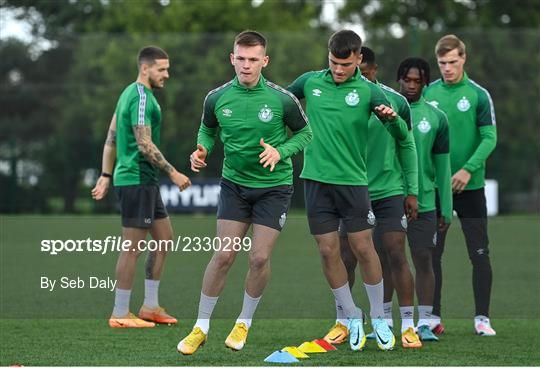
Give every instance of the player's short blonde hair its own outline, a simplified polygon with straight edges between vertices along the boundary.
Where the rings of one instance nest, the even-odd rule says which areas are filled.
[[[438,56],[442,56],[451,51],[457,48],[459,56],[463,56],[466,52],[466,46],[457,36],[453,34],[449,34],[442,37],[437,43],[435,47],[435,54]]]

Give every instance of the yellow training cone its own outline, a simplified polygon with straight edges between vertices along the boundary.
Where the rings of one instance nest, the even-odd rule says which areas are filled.
[[[280,351],[287,352],[292,355],[296,358],[305,359],[310,357],[296,347],[292,346],[289,346],[282,349]]]
[[[327,351],[319,345],[313,342],[303,342],[298,348],[301,352],[309,354],[312,353],[326,353]]]

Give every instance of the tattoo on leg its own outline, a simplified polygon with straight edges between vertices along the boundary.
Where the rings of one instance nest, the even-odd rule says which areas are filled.
[[[156,252],[149,252],[146,260],[145,267],[146,279],[151,280],[155,279],[154,278],[153,272],[155,264],[156,258]]]

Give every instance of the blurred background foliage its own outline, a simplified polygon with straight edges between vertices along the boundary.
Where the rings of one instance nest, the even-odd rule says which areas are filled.
[[[114,197],[110,195],[105,203],[93,203],[87,195],[101,167],[101,153],[109,122],[121,91],[136,78],[136,54],[143,45],[154,44],[167,50],[171,61],[170,78],[164,89],[155,93],[164,113],[162,150],[171,163],[184,173],[189,171],[188,155],[194,148],[203,100],[207,92],[231,79],[234,72],[228,60],[235,34],[245,29],[256,29],[268,37],[271,62],[264,74],[268,79],[285,86],[306,70],[321,70],[327,66],[327,38],[337,29],[361,25],[365,34],[365,44],[375,50],[379,67],[379,80],[396,89],[395,72],[400,61],[409,56],[423,56],[431,62],[433,80],[439,76],[433,52],[436,39],[447,33],[455,33],[467,43],[468,57],[466,67],[470,77],[489,90],[494,100],[497,116],[499,143],[488,162],[487,176],[499,181],[500,212],[538,211],[540,207],[540,135],[538,131],[540,91],[540,76],[537,70],[540,60],[540,1],[521,0],[519,6],[503,0],[388,0],[330,1],[304,0],[200,0],[56,0],[52,1],[0,0],[1,12],[11,12],[31,26],[32,41],[0,37],[0,194],[0,213],[34,212],[103,212],[113,210]],[[219,178],[223,155],[219,152],[210,157],[209,166],[200,176]],[[303,207],[302,182],[295,179],[296,191],[294,206]],[[325,19],[329,4],[339,9],[331,23]],[[302,154],[294,160],[297,178],[302,165]]]

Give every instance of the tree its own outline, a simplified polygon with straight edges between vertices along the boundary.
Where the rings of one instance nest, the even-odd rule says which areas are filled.
[[[439,78],[433,49],[436,42],[443,34],[454,33],[466,42],[468,56],[465,68],[470,77],[489,90],[494,101],[497,116],[498,146],[487,163],[487,176],[499,180],[499,192],[506,194],[501,197],[501,210],[512,210],[513,192],[537,192],[540,179],[540,163],[537,158],[540,147],[540,138],[537,132],[536,122],[540,112],[538,104],[530,102],[540,100],[540,77],[536,70],[540,57],[538,50],[540,43],[540,33],[537,28],[540,23],[540,2],[535,0],[520,1],[518,5],[504,0],[463,0],[459,1],[399,0],[374,1],[370,0],[348,0],[339,13],[342,21],[361,22],[367,32],[366,45],[374,48],[380,68],[379,76],[383,82],[395,87],[395,72],[400,61],[409,56],[421,56],[429,60],[432,67],[432,79]],[[527,117],[523,116],[523,111],[527,111]]]
[[[171,80],[163,91],[156,92],[164,110],[163,152],[181,170],[188,170],[188,155],[193,146],[199,122],[202,103],[206,92],[233,77],[228,58],[234,34],[246,28],[253,28],[264,32],[285,31],[300,32],[314,27],[325,29],[317,22],[322,8],[322,1],[267,1],[257,2],[245,0],[216,1],[212,0],[198,1],[179,0],[165,1],[143,0],[132,1],[70,0],[43,1],[19,0],[0,0],[2,5],[18,9],[21,17],[31,23],[34,35],[52,42],[52,48],[45,52],[46,58],[56,57],[57,69],[42,72],[54,77],[56,82],[50,85],[54,102],[38,110],[39,115],[51,120],[51,131],[45,137],[32,133],[34,138],[45,146],[41,160],[45,167],[43,181],[49,190],[46,194],[63,196],[65,212],[74,212],[76,199],[80,193],[82,173],[88,168],[99,168],[101,148],[116,101],[121,91],[136,75],[135,57],[139,48],[146,44],[158,44],[169,52],[171,59]],[[214,171],[206,171],[210,175],[217,176],[220,162],[214,162]],[[285,50],[275,45],[272,50]],[[210,159],[220,161],[219,155]]]

